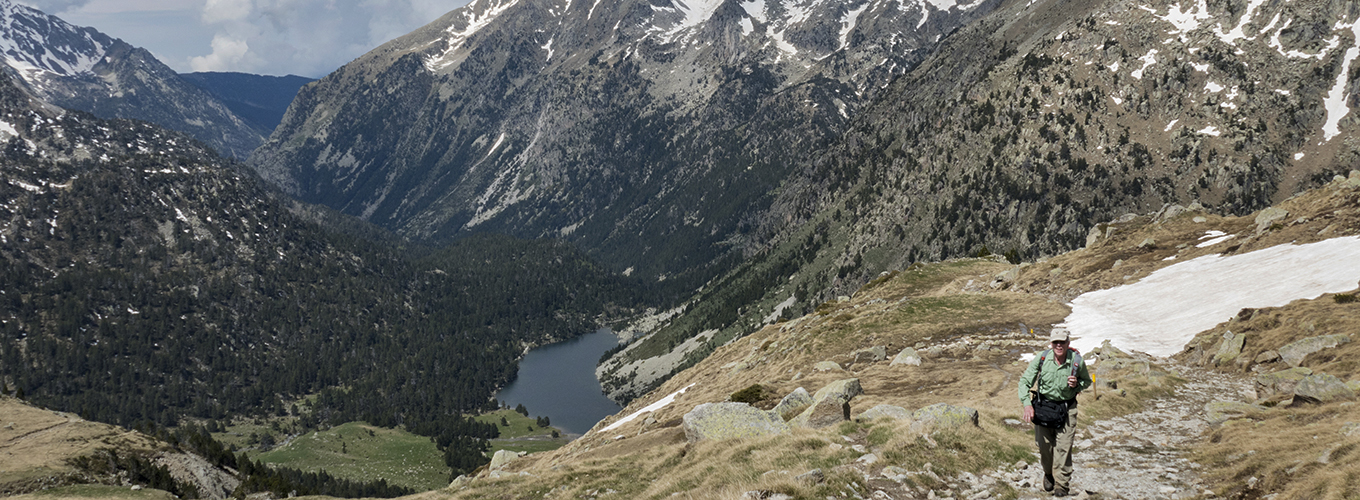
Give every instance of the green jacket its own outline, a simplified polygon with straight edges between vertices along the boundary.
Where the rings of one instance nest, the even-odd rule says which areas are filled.
[[[1047,399],[1060,401],[1074,399],[1077,394],[1091,386],[1093,382],[1087,367],[1079,354],[1069,350],[1066,362],[1060,365],[1050,349],[1034,358],[1022,375],[1019,381],[1018,396],[1024,406],[1031,406],[1029,391],[1038,380],[1038,392]],[[1073,361],[1080,363],[1077,368],[1077,388],[1068,387],[1067,379],[1071,374]],[[1041,359],[1044,366],[1040,367]]]

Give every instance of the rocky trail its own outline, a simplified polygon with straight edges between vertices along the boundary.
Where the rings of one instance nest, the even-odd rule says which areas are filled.
[[[1174,369],[1186,382],[1170,396],[1152,400],[1143,411],[1107,420],[1099,420],[1079,431],[1074,453],[1073,491],[1099,493],[1103,498],[1166,499],[1212,496],[1200,483],[1197,471],[1198,465],[1188,459],[1190,449],[1205,436],[1210,424],[1204,406],[1215,401],[1249,399],[1253,385],[1249,379],[1207,371],[1197,367],[1179,366]]]
[[[1214,493],[1203,485],[1199,477],[1199,465],[1191,461],[1189,456],[1196,443],[1205,438],[1211,417],[1205,409],[1206,405],[1218,401],[1246,401],[1252,399],[1252,381],[1247,378],[1211,372],[1198,367],[1162,365],[1166,369],[1185,381],[1172,395],[1150,400],[1143,410],[1115,418],[1099,420],[1079,428],[1074,453],[1073,498],[1084,499],[1170,500],[1186,498],[1214,498]],[[861,460],[852,466],[863,469],[871,489],[867,492],[845,492],[844,498],[896,499],[901,498],[955,499],[977,500],[1002,497],[1008,489],[1017,492],[1020,499],[1039,499],[1052,497],[1040,489],[1042,474],[1037,464],[1018,463],[1010,467],[977,475],[965,472],[955,477],[940,477],[929,471],[907,471],[889,466],[877,475],[868,474],[872,463]],[[934,489],[912,488],[901,483],[909,475],[926,475],[937,479],[948,487]],[[1101,387],[1100,392],[1113,391],[1107,387]]]

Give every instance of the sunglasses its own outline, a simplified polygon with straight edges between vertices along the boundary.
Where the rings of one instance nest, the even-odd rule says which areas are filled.
[[[1065,345],[1069,343],[1068,341],[1051,341],[1052,344],[1059,345]]]

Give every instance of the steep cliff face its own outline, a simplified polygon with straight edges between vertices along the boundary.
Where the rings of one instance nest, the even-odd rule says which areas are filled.
[[[534,237],[561,237],[581,244],[620,268],[658,279],[677,279],[696,287],[749,249],[750,216],[768,207],[774,190],[811,152],[837,138],[850,117],[889,80],[914,66],[949,32],[992,9],[997,2],[800,1],[577,2],[529,1],[478,1],[379,48],[303,90],[278,130],[251,160],[261,174],[304,200],[326,204],[415,237],[442,239],[473,231],[493,230]]]
[[[688,355],[670,356],[672,369],[692,364],[721,344],[790,314],[806,313],[817,303],[847,295],[880,274],[920,262],[992,252],[1018,260],[1038,258],[1082,246],[1098,225],[1132,213],[1152,213],[1166,204],[1200,204],[1220,213],[1240,214],[1260,209],[1360,165],[1355,107],[1360,104],[1359,7],[1352,2],[1320,0],[1285,3],[1206,4],[1055,1],[1009,3],[946,38],[933,56],[888,86],[852,120],[843,136],[808,159],[784,181],[769,209],[754,217],[750,236],[762,250],[742,266],[701,290],[684,314],[606,364],[602,375],[611,394],[622,401],[645,392],[670,372],[652,362],[645,378],[630,370],[688,345]],[[709,342],[696,346],[685,341],[708,331]]]
[[[7,71],[18,77],[27,89],[43,100],[66,108],[89,112],[102,118],[125,118],[143,120],[186,133],[227,155],[244,159],[262,141],[267,131],[247,124],[216,98],[183,79],[145,50],[110,37],[92,28],[81,28],[32,8],[0,0],[0,45]]]

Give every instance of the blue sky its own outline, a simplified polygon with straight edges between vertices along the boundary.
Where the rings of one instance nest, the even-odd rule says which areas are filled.
[[[157,58],[179,72],[204,71],[232,71],[273,75],[293,74],[318,78],[385,42],[409,32],[468,2],[464,0],[23,0],[15,0],[60,17],[74,25],[89,26],[152,52]]]

